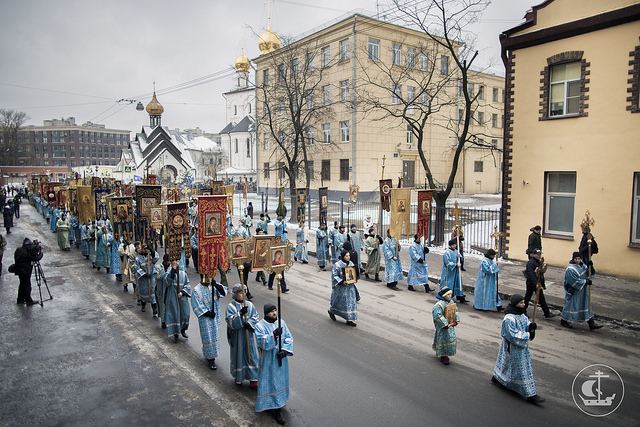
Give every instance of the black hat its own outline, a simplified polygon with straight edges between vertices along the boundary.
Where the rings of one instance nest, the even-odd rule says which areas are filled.
[[[339,227],[339,229],[343,229],[346,227],[342,224],[340,224]]]
[[[541,230],[541,226],[539,225],[537,225],[533,227],[529,230],[532,231],[537,231]]]
[[[343,249],[349,251],[353,249],[352,245],[350,241],[345,241],[343,244]]]
[[[513,294],[510,299],[510,304],[511,306],[515,306],[520,302],[524,300],[524,298],[522,295],[518,294]]]
[[[580,252],[573,252],[572,256],[572,260],[573,259],[577,257],[582,258],[582,256]]]
[[[266,303],[264,306],[264,313],[265,317],[266,315],[274,310],[278,309],[277,308],[273,303]]]
[[[496,254],[495,250],[493,249],[489,249],[486,253],[485,255],[486,257],[495,256]]]
[[[451,239],[448,243],[449,246],[456,244],[457,246],[457,240],[455,239]]]

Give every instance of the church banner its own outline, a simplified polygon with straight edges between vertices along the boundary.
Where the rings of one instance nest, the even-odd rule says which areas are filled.
[[[284,205],[285,191],[284,187],[280,187],[278,191],[278,206],[276,210],[276,214],[279,216],[285,217],[284,210]]]
[[[180,203],[172,203],[167,205],[167,222],[168,236],[167,248],[170,261],[179,261],[183,248],[185,252],[185,258],[191,258],[191,248],[189,232],[188,202],[182,202]]]
[[[327,225],[327,220],[328,198],[328,187],[322,187],[318,189],[319,199],[319,223]]]
[[[430,239],[430,232],[431,206],[432,202],[433,190],[419,190],[418,193],[418,210],[417,233],[419,236],[424,237],[426,243]]]
[[[145,217],[135,217],[135,240],[139,241],[143,243],[149,243],[152,241],[154,234],[151,233],[154,231],[150,225],[149,220]]]
[[[57,192],[58,202],[58,206],[63,208],[68,211],[68,189],[64,189],[60,187],[59,186],[59,191]]]
[[[391,179],[387,179],[383,180],[379,180],[380,194],[380,202],[384,211],[390,212],[390,198],[391,190],[393,187]]]
[[[78,219],[80,223],[87,225],[89,221],[95,218],[95,206],[93,201],[93,197],[91,189],[91,186],[77,186],[78,208]]]
[[[156,216],[160,215],[159,221],[156,222],[162,223],[161,203],[162,187],[154,185],[139,185],[135,187],[136,214],[135,219],[136,238],[146,243],[154,240],[156,234],[152,224],[152,215]]]
[[[233,217],[233,207],[234,185],[226,185],[228,186],[224,186],[224,191],[227,196],[227,202],[229,214]]]
[[[73,188],[69,188],[69,211],[73,214],[78,215],[78,204],[77,187]]]
[[[118,242],[121,236],[130,242],[134,241],[134,222],[133,199],[129,197],[114,197],[109,199],[109,215],[115,239]]]
[[[410,223],[410,212],[411,192],[411,188],[401,188],[397,189],[390,189],[390,229],[391,235],[400,240],[402,234],[407,235],[411,234]]]
[[[296,212],[297,216],[296,217],[298,222],[305,219],[305,206],[307,201],[308,195],[308,188],[296,188]]]
[[[106,189],[94,189],[95,211],[95,219],[99,221],[100,220],[105,220],[108,218],[108,214],[107,197],[110,192]]]
[[[200,196],[198,199],[198,228],[198,267],[199,273],[212,277],[216,275],[219,263],[222,271],[226,271],[229,267],[225,242],[226,234],[227,196]]]

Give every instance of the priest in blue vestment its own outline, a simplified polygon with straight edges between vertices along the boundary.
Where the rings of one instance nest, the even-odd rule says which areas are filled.
[[[460,271],[461,266],[459,253],[457,249],[457,242],[455,239],[451,239],[448,243],[449,247],[445,252],[443,256],[443,265],[440,282],[440,290],[445,286],[449,288],[453,291],[453,294],[459,302],[463,303],[467,302],[463,289]]]
[[[236,384],[241,385],[245,379],[250,381],[250,387],[256,389],[258,378],[258,355],[257,344],[255,334],[255,327],[259,320],[259,315],[253,304],[249,300],[243,305],[243,296],[241,284],[235,284],[232,289],[232,301],[228,304],[225,317],[227,325],[227,337],[230,349],[230,371],[235,380]]]
[[[299,221],[299,226],[296,232],[296,243],[294,255],[294,259],[302,261],[303,264],[308,264],[308,258],[307,249],[308,237],[305,228],[305,224],[304,220]]]
[[[355,327],[357,318],[357,297],[355,283],[347,284],[344,277],[345,273],[344,269],[347,267],[355,267],[350,260],[350,255],[348,250],[342,250],[340,259],[334,265],[332,271],[332,290],[330,302],[330,308],[328,312],[331,320],[336,321],[336,315],[345,319],[347,325]]]
[[[317,263],[320,269],[324,271],[329,260],[329,250],[328,241],[327,237],[326,224],[322,223],[319,227],[316,232],[316,253]]]
[[[426,261],[426,255],[429,251],[428,247],[421,244],[421,238],[418,234],[414,234],[414,242],[409,246],[410,266],[407,277],[408,287],[408,291],[415,291],[414,286],[424,286],[426,292],[430,292],[434,290],[428,285],[428,265]]]
[[[392,237],[388,228],[387,230],[387,236],[382,246],[382,250],[385,260],[385,281],[390,289],[397,290],[401,290],[397,286],[399,280],[404,278],[401,262],[399,255],[401,248],[395,237]]]
[[[276,237],[280,237],[280,238],[284,243],[286,239],[287,241],[287,236],[288,230],[287,225],[285,220],[284,220],[282,215],[278,215],[277,219],[274,221],[275,235]]]
[[[225,296],[227,292],[227,288],[209,277],[205,277],[202,282],[197,284],[194,288],[191,295],[191,306],[198,319],[199,329],[202,345],[202,352],[211,370],[216,370],[215,358],[218,357],[220,350],[220,333],[221,315],[219,299]]]
[[[191,295],[190,281],[186,272],[180,269],[178,259],[170,262],[170,267],[167,269],[165,279],[163,283],[165,287],[163,292],[164,302],[164,310],[167,334],[168,338],[172,336],[175,343],[179,342],[179,333],[185,338],[189,338],[186,332],[189,326],[190,312],[188,299]]]
[[[359,273],[362,270],[361,253],[364,243],[363,239],[360,233],[358,232],[355,224],[351,224],[350,229],[347,235],[347,240],[351,242],[352,249],[357,254],[357,259],[352,259],[352,261],[357,268]]]
[[[436,297],[437,301],[432,310],[433,319],[435,330],[435,334],[432,348],[436,353],[436,355],[444,365],[449,365],[450,361],[448,357],[457,355],[457,340],[455,328],[461,320],[456,306],[455,313],[455,322],[450,322],[445,315],[447,306],[455,305],[452,301],[452,290],[445,286],[439,292]]]
[[[497,309],[497,311],[502,311],[502,305],[501,300],[498,294],[497,286],[499,269],[494,260],[496,253],[493,249],[489,249],[486,253],[480,264],[477,278],[474,290],[474,308],[478,310],[488,310]]]
[[[156,302],[155,289],[158,279],[163,279],[166,273],[161,264],[155,265],[159,260],[158,254],[150,249],[147,244],[142,244],[137,252],[133,265],[133,269],[135,273],[136,285],[136,291],[137,297],[140,302],[142,312],[146,312],[146,303],[151,303],[154,314],[157,315],[157,307]]]
[[[331,262],[332,264],[336,262],[337,262],[339,254],[334,244],[336,234],[339,232],[338,221],[334,221],[334,227],[329,230],[328,233],[328,243],[330,248]]]
[[[595,324],[593,311],[591,310],[589,298],[589,289],[593,282],[588,277],[588,266],[583,262],[580,252],[574,252],[571,260],[565,271],[564,285],[565,293],[565,299],[561,319],[561,326],[568,328],[573,328],[570,322],[583,321],[587,321],[590,330],[600,329],[603,326]]]

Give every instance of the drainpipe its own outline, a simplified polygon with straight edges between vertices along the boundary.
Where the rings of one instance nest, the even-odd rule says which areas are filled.
[[[352,110],[351,119],[352,126],[351,133],[352,163],[352,184],[355,185],[356,166],[355,159],[356,161],[355,153],[356,133],[355,110],[355,79],[356,45],[355,32],[357,21],[358,16],[355,14],[354,21],[352,32],[352,74],[351,89],[352,87],[351,96],[351,106]]]

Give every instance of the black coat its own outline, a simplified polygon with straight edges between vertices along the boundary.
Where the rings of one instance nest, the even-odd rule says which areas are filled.
[[[32,259],[27,248],[21,246],[15,250],[14,256],[15,268],[15,275],[31,275],[32,269],[33,268],[31,263]]]
[[[12,209],[7,207],[6,206],[3,212],[4,224],[5,228],[9,227],[13,227],[13,221],[14,213]]]

